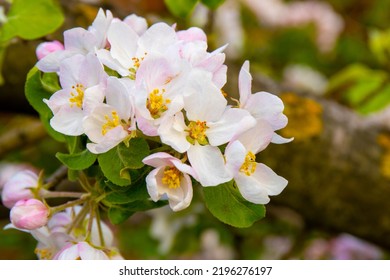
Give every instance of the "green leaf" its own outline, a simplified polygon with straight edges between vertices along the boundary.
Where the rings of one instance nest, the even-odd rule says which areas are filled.
[[[225,0],[201,0],[202,3],[211,9],[215,9],[219,7],[221,4],[225,2]]]
[[[36,39],[52,33],[61,26],[64,20],[64,16],[58,3],[52,0],[13,0],[11,7],[7,16],[7,21],[1,29],[0,40],[4,42],[9,40],[17,36],[27,40]]]
[[[141,169],[144,165],[142,161],[150,152],[149,147],[145,139],[141,138],[134,138],[129,141],[129,146],[127,147],[123,142],[107,152],[99,155],[98,158],[99,164],[105,177],[112,182],[117,185],[122,186],[131,185],[131,173],[128,169]]]
[[[90,152],[87,149],[81,152],[72,154],[56,153],[56,157],[64,164],[71,169],[76,170],[83,170],[88,168],[89,167],[96,161],[97,155]]]
[[[125,204],[133,202],[139,200],[145,200],[149,198],[149,193],[148,195],[146,184],[144,180],[142,180],[139,184],[132,186],[124,191],[125,192],[116,191],[109,193],[105,198],[103,202],[105,202],[109,204]]]
[[[41,74],[37,67],[33,67],[28,73],[26,82],[25,87],[25,91],[26,97],[31,106],[41,115],[46,116],[51,114],[51,110],[43,100],[51,97],[52,93],[46,90],[43,86],[41,79]]]
[[[142,201],[134,201],[134,202],[118,206],[114,206],[110,208],[108,212],[108,216],[110,220],[113,224],[118,224],[123,222],[129,218],[130,216],[136,212],[145,211],[152,209],[161,207],[167,205],[167,201],[159,201],[155,202],[148,200],[144,200]]]
[[[387,84],[384,88],[379,91],[370,99],[357,109],[358,111],[359,112],[363,114],[367,114],[380,111],[386,107],[390,104],[390,84]]]
[[[134,212],[124,209],[115,207],[113,207],[109,209],[108,213],[108,217],[110,220],[112,224],[116,225],[121,223],[127,220],[130,216],[134,214]]]
[[[47,131],[51,137],[60,142],[64,142],[66,137],[62,134],[54,130],[50,125],[50,120],[52,117],[52,113],[50,109],[47,105],[43,100],[50,98],[53,92],[48,91],[43,84],[40,71],[34,66],[28,73],[26,82],[25,87],[25,94],[27,99],[30,104],[39,114],[42,122]]]
[[[198,0],[165,0],[165,3],[168,8],[172,14],[178,17],[184,18],[188,16],[192,11],[196,4],[197,4]]]
[[[221,221],[229,225],[240,228],[249,227],[255,222],[261,219],[265,216],[265,209],[264,205],[254,204],[245,200],[234,185],[234,180],[214,187],[204,187],[203,190],[205,202],[207,207],[212,214]]]

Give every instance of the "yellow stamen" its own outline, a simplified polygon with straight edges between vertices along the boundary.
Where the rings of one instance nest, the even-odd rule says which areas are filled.
[[[186,139],[192,144],[194,144],[196,140],[199,144],[203,145],[207,145],[208,143],[207,137],[206,135],[206,131],[209,127],[206,125],[206,121],[191,121],[188,126],[188,135]]]
[[[107,115],[104,116],[106,120],[106,124],[105,122],[102,126],[102,132],[101,130],[102,135],[104,135],[110,130],[120,125],[120,120],[118,115],[116,111],[112,111],[111,114],[111,118]]]
[[[255,161],[256,160],[256,156],[251,152],[249,151],[246,156],[245,159],[245,160],[240,169],[240,171],[244,173],[248,176],[252,175],[255,172],[257,164]]]
[[[72,86],[72,89],[76,91],[76,94],[73,92],[70,93],[72,97],[70,99],[69,97],[70,106],[72,107],[75,105],[80,108],[82,108],[82,106],[84,95],[84,86],[81,84],[77,84],[76,86]]]
[[[153,118],[156,119],[160,117],[162,113],[168,110],[168,106],[167,105],[172,101],[169,99],[167,99],[163,97],[163,93],[165,93],[165,92],[164,88],[161,93],[159,89],[154,89],[153,91],[149,93],[149,97],[147,100],[146,106],[150,113]]]
[[[164,172],[164,175],[162,179],[162,183],[168,186],[168,188],[173,189],[180,187],[181,176],[181,172],[175,167],[167,167]]]
[[[145,52],[143,57],[132,57],[131,59],[133,62],[133,67],[129,68],[130,73],[129,76],[130,79],[135,80],[136,76],[136,73],[138,69],[139,68],[141,63],[144,59],[147,54],[147,52]]]
[[[52,253],[49,249],[44,248],[40,249],[41,248],[36,248],[34,251],[35,254],[39,256],[39,259],[43,260],[47,260],[52,259],[53,254]]]

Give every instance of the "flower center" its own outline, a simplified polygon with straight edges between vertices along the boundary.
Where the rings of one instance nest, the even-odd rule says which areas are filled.
[[[171,101],[172,100],[163,97],[163,93],[165,93],[165,89],[162,89],[161,93],[159,89],[154,89],[153,91],[149,93],[149,97],[147,100],[146,106],[150,113],[153,118],[156,119],[160,117],[162,113],[168,110],[168,106],[167,106]]]
[[[72,107],[75,105],[80,108],[82,108],[82,106],[84,95],[84,86],[81,84],[77,84],[76,86],[72,86],[72,90],[75,90],[76,92],[75,94],[73,91],[69,94],[71,94],[71,98],[69,98],[70,106]]]
[[[130,73],[129,76],[130,79],[135,80],[136,76],[136,73],[138,69],[139,68],[141,63],[144,59],[147,54],[146,51],[144,55],[145,56],[138,58],[140,57],[132,57],[131,59],[133,62],[133,67],[129,68]]]
[[[245,159],[245,160],[240,169],[240,171],[244,173],[248,176],[252,175],[255,172],[257,164],[255,161],[256,160],[256,156],[251,152],[249,151],[246,156]]]
[[[166,185],[171,189],[175,189],[179,187],[180,187],[180,182],[181,172],[175,167],[167,167],[164,172],[164,175],[162,179],[162,183]]]
[[[36,248],[34,251],[35,254],[39,256],[39,259],[45,260],[49,260],[51,259],[53,254],[52,253],[49,249],[45,248]]]
[[[206,125],[206,121],[191,121],[188,125],[188,129],[185,131],[188,131],[188,135],[186,138],[189,143],[194,144],[196,140],[200,145],[206,145],[208,144],[208,140],[206,135],[206,131],[209,127]]]
[[[101,130],[102,135],[104,135],[110,130],[120,125],[120,121],[119,117],[116,111],[112,111],[111,113],[111,117],[110,117],[107,115],[104,116],[106,121],[107,122],[102,125],[102,132]]]

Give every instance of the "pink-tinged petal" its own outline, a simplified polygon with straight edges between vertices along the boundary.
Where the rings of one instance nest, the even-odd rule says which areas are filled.
[[[1,197],[3,205],[9,208],[12,208],[18,200],[33,198],[34,196],[32,190],[38,188],[38,176],[33,172],[29,170],[24,170],[19,172],[18,172],[11,177],[4,185],[3,189],[1,193]]]
[[[88,88],[84,91],[83,104],[82,106],[84,114],[87,115],[91,114],[94,109],[98,106],[103,104],[105,96],[104,92],[104,88],[100,85],[95,85],[97,86],[90,87]]]
[[[72,107],[64,107],[59,110],[53,117],[50,121],[50,124],[53,129],[63,134],[71,136],[78,136],[84,133],[82,123],[84,118],[84,114],[82,110],[76,106]]]
[[[275,144],[283,144],[288,143],[294,140],[293,136],[292,138],[285,138],[281,136],[276,133],[274,133],[272,138],[271,142]]]
[[[43,72],[58,72],[60,68],[60,65],[63,60],[71,57],[79,53],[78,51],[60,50],[48,54],[44,57],[38,61],[36,65],[39,70]]]
[[[101,250],[94,248],[86,242],[81,242],[77,244],[78,251],[81,259],[82,260],[107,260],[109,259],[107,255]]]
[[[174,29],[168,25],[164,23],[156,23],[150,27],[145,32],[139,39],[138,43],[139,49],[136,55],[144,56],[146,51],[148,53],[152,53],[156,52],[159,53],[163,53],[172,45],[177,42],[177,38],[176,33]]]
[[[54,258],[52,259],[59,260],[75,260],[79,258],[79,254],[78,249],[76,244],[68,243],[54,256]]]
[[[272,139],[274,132],[272,128],[268,122],[264,121],[258,120],[255,126],[247,131],[243,133],[236,138],[235,139],[240,141],[245,147],[249,151],[255,154],[263,150],[268,146]]]
[[[229,143],[225,150],[226,168],[231,172],[232,176],[235,176],[239,171],[243,163],[244,163],[247,152],[247,151],[243,144],[239,141],[234,141],[230,143]]]
[[[114,128],[113,128],[106,133],[101,139],[99,142],[95,143],[89,143],[87,144],[87,148],[91,153],[98,154],[105,153],[119,144],[128,136],[128,133],[124,130],[122,126],[118,126]]]
[[[66,106],[70,107],[70,100],[68,100],[72,97],[71,94],[72,90],[68,88],[66,89],[62,89],[56,92],[51,96],[49,100],[45,99],[43,100],[48,106],[54,114],[58,113],[58,112],[62,107]]]
[[[138,127],[142,132],[142,133],[148,136],[158,136],[158,126],[157,128],[154,124],[154,121],[143,117],[144,116],[139,115],[138,114],[136,118]]]
[[[221,88],[226,84],[227,80],[227,67],[226,65],[222,65],[218,70],[213,73],[213,78],[212,80],[215,85],[219,88]]]
[[[91,51],[94,51],[94,48],[96,44],[96,37],[90,32],[82,28],[78,27],[64,31],[64,45],[66,50],[75,51],[76,51],[80,53],[86,54]]]
[[[239,90],[240,98],[239,100],[242,106],[246,105],[251,94],[252,81],[252,77],[249,71],[249,61],[245,61],[240,71],[239,76],[239,82],[238,80],[239,86]],[[265,105],[261,105],[259,106],[263,106]]]
[[[44,42],[38,45],[36,49],[36,55],[38,59],[39,60],[40,60],[49,54],[59,50],[64,50],[64,47],[62,43],[58,41],[54,40],[56,41],[46,42]]]
[[[141,64],[137,71],[136,78],[136,86],[145,85],[148,90],[151,91],[155,88],[165,85],[169,81],[176,75],[173,71],[171,64],[168,60],[163,57],[158,57],[156,56],[152,57],[148,56]]]
[[[286,126],[288,121],[286,116],[282,113],[284,109],[284,105],[281,99],[275,95],[263,91],[251,95],[248,101],[244,107],[247,110],[257,119],[267,120],[270,123],[274,130],[280,129]]]
[[[252,175],[248,176],[243,173],[241,173],[234,178],[240,191],[244,198],[251,202],[258,204],[265,204],[269,202],[269,195],[271,196],[280,194],[287,185],[288,181],[282,177],[278,175],[270,168],[264,164],[258,163],[255,171]]]
[[[196,179],[198,178],[196,173],[194,169],[190,166],[181,162],[182,161],[176,158],[173,158],[172,163],[176,168],[184,174],[188,174],[192,176],[195,180]]]
[[[48,207],[40,201],[36,199],[23,199],[15,203],[10,212],[10,218],[13,225],[18,228],[23,229],[31,230],[39,228],[47,224],[48,221],[49,211]]]
[[[108,76],[105,72],[103,66],[95,54],[94,54],[89,53],[85,58],[85,62],[80,68],[80,81],[86,88],[97,85],[97,84],[101,84],[105,85],[105,82],[108,77]]]
[[[161,198],[161,194],[160,194],[158,185],[158,181],[157,177],[162,177],[162,174],[164,170],[164,165],[153,170],[147,175],[145,180],[147,185],[147,189],[150,196],[152,200],[156,202]]]
[[[189,85],[186,89],[189,95],[184,97],[184,109],[186,110],[188,119],[192,121],[218,121],[221,117],[225,110],[227,104],[226,100],[219,89],[215,86],[211,80],[211,74],[207,72],[200,70],[194,70],[191,76],[189,81]]]
[[[126,121],[133,117],[134,113],[134,106],[131,99],[129,90],[127,88],[119,79],[114,77],[110,77],[107,82],[106,99],[107,104],[115,108],[120,118]]]
[[[179,187],[175,189],[169,189],[168,196],[169,200],[169,204],[172,210],[176,212],[176,211],[180,211],[188,207],[192,201],[193,193],[192,183],[190,178],[187,174],[183,174],[182,179],[181,177],[180,187]]]
[[[232,177],[226,167],[224,158],[221,152],[218,147],[208,146],[202,146],[196,143],[195,145],[191,145],[190,149],[187,151],[188,159],[196,173],[199,181],[203,187],[211,186],[215,186],[225,182],[230,181]]]
[[[230,141],[233,137],[242,133],[255,126],[256,120],[245,110],[240,109],[236,108],[227,108],[221,118],[218,122],[208,123],[209,129],[207,129],[206,134],[208,138],[210,144],[214,146],[218,146],[226,143]]]
[[[104,243],[106,247],[110,247],[114,245],[114,235],[110,227],[105,223],[101,221],[100,220],[100,225],[104,241]],[[96,219],[94,219],[91,232],[91,243],[95,245],[99,245],[103,246],[103,244],[101,244],[101,239],[100,239],[98,223],[97,223]]]
[[[198,41],[202,41],[207,42],[207,37],[203,30],[197,27],[192,27],[186,30],[178,31],[177,34],[178,39],[187,42]]]
[[[111,22],[113,18],[112,14],[108,9],[105,16],[103,9],[100,8],[98,13],[95,19],[92,24],[89,28],[88,31],[90,31],[95,37],[95,43],[97,48],[104,48],[106,45],[106,35]]]
[[[162,166],[173,166],[173,164],[171,163],[173,159],[177,159],[171,155],[167,153],[163,152],[159,152],[150,155],[144,158],[142,162],[145,164],[149,165],[156,168]]]
[[[142,17],[141,17],[134,14],[128,16],[122,21],[124,22],[128,25],[140,36],[147,30],[148,25],[146,19]]]
[[[257,204],[267,204],[270,200],[266,188],[260,183],[252,176],[247,176],[247,175],[243,173],[239,173],[234,178],[238,188],[243,198],[250,202]]]
[[[96,51],[96,54],[99,59],[102,63],[104,65],[113,70],[118,72],[120,75],[124,77],[129,75],[131,73],[130,72],[127,67],[122,66],[120,62],[117,59],[113,58],[111,54],[108,50],[104,49],[101,49]]]
[[[59,77],[62,88],[70,88],[81,82],[80,77],[81,71],[80,73],[81,66],[85,64],[86,60],[85,56],[84,56],[80,54],[77,54],[73,56],[62,61],[60,67],[60,72]]]
[[[171,117],[166,117],[161,123],[158,129],[158,133],[160,136],[162,142],[170,146],[178,152],[183,153],[189,149],[191,145],[186,139],[187,133],[185,130],[187,128],[184,122],[184,117],[181,112]]]
[[[120,21],[113,21],[108,31],[108,40],[111,45],[111,53],[112,57],[120,62],[122,66],[128,69],[133,67],[133,63],[132,58],[135,56],[137,48],[137,44],[139,37],[137,33],[125,23]]]

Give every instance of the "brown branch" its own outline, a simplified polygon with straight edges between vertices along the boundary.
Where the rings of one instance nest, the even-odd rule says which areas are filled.
[[[13,128],[0,136],[0,157],[1,157],[10,152],[30,145],[37,142],[46,136],[47,134],[43,126],[41,121],[37,119],[38,120],[28,120],[25,125]]]

